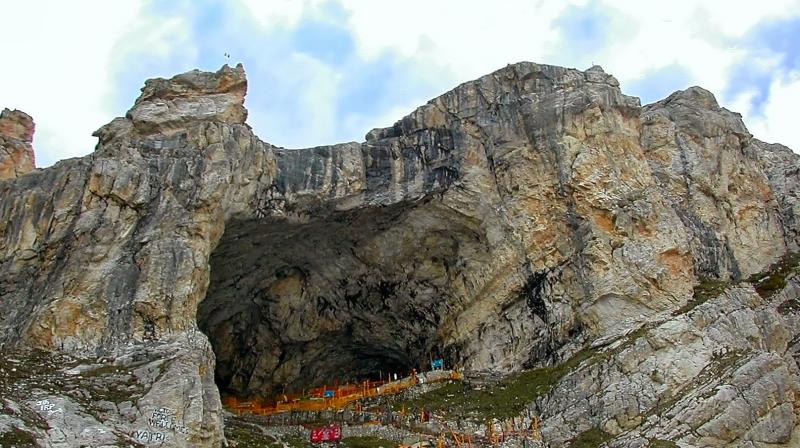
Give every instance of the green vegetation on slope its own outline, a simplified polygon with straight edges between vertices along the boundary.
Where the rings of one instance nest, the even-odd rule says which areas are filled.
[[[575,438],[570,441],[569,448],[600,448],[604,443],[612,438],[611,435],[597,428],[592,428],[580,434]]]
[[[0,395],[23,400],[30,389],[39,389],[55,394],[64,395],[84,406],[86,411],[98,417],[99,422],[103,420],[93,412],[94,405],[100,401],[110,401],[116,403],[128,401],[134,402],[145,394],[145,386],[139,383],[133,370],[144,363],[131,366],[98,365],[94,369],[78,373],[65,373],[69,370],[85,363],[86,361],[56,352],[48,352],[40,350],[0,350]]]
[[[289,436],[285,438],[285,440],[288,446],[292,448],[310,448],[313,446],[310,441],[306,439],[299,436]],[[281,446],[279,443],[277,446]]]
[[[656,439],[651,439],[649,442],[648,448],[679,448],[676,443],[668,440]]]
[[[253,425],[248,424],[237,419],[226,419],[225,426],[225,435],[232,448],[282,448],[283,444],[271,437],[264,435],[258,428]]]
[[[800,253],[789,252],[777,262],[760,273],[753,275],[744,281],[753,285],[757,293],[763,298],[767,298],[785,287],[788,279],[792,274],[797,273],[800,267]],[[738,283],[709,278],[701,278],[699,283],[694,289],[693,297],[682,307],[671,314],[675,316],[687,313],[703,303],[720,295],[729,287]],[[778,306],[778,311],[784,314],[795,311],[800,310],[800,301],[794,300],[789,300]]]
[[[784,257],[760,274],[756,274],[750,277],[747,281],[753,284],[756,290],[762,297],[766,298],[785,287],[788,277],[797,271],[800,264],[800,253],[787,253]]]
[[[423,408],[433,411],[444,412],[459,417],[475,417],[485,420],[496,418],[502,419],[519,415],[528,405],[539,397],[548,393],[559,380],[582,363],[597,354],[597,349],[584,349],[566,361],[555,366],[534,369],[521,372],[485,389],[471,389],[464,384],[452,383],[408,401],[403,401],[394,406],[396,410],[403,406],[410,411],[417,411]]]
[[[399,444],[396,442],[378,437],[370,436],[364,436],[360,437],[348,437],[342,439],[342,444],[349,448],[396,448]]]
[[[673,316],[676,316],[687,313],[695,308],[711,299],[716,297],[723,293],[725,289],[732,284],[729,282],[714,279],[702,278],[699,284],[694,288],[693,297],[683,306],[679,309],[673,312]]]

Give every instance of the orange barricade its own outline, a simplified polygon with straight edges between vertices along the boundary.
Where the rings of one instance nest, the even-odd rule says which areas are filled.
[[[357,384],[347,384],[336,386],[324,386],[311,389],[300,395],[291,395],[283,394],[278,396],[279,400],[271,401],[264,401],[256,398],[243,400],[233,396],[225,397],[222,403],[236,414],[244,414],[271,415],[279,413],[295,411],[319,411],[343,408],[363,398],[395,394],[414,386],[420,382],[415,374],[411,376],[390,382],[376,381],[367,381]],[[453,371],[434,381],[453,380],[461,380],[461,372]]]

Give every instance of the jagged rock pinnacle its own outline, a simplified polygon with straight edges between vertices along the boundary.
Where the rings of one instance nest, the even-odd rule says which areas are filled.
[[[175,76],[169,79],[158,78],[146,81],[141,94],[126,116],[131,120],[135,129],[140,133],[147,134],[162,132],[169,132],[184,128],[189,124],[206,121],[233,124],[240,124],[245,122],[248,113],[243,104],[247,88],[247,81],[243,67],[240,63],[234,69],[226,65],[216,72],[204,72],[195,70]]]

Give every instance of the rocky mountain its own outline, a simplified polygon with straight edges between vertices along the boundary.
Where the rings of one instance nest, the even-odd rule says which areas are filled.
[[[313,386],[333,378],[356,379],[419,368],[437,355],[471,375],[498,378],[526,369],[568,366],[546,392],[531,398],[526,409],[542,417],[544,446],[559,447],[586,431],[601,430],[613,447],[645,447],[662,440],[685,446],[800,447],[800,371],[796,362],[800,332],[797,270],[800,158],[787,148],[758,141],[748,132],[739,115],[720,107],[710,92],[695,86],[647,106],[621,92],[618,81],[597,66],[582,71],[522,62],[461,85],[422,106],[389,128],[370,130],[364,142],[293,150],[274,147],[252,134],[243,105],[247,84],[242,66],[147,81],[132,109],[95,132],[98,144],[93,154],[32,171],[32,120],[21,112],[3,112],[0,127],[3,169],[0,184],[0,380],[0,441],[55,446],[219,446],[225,443],[220,393],[251,397]]]

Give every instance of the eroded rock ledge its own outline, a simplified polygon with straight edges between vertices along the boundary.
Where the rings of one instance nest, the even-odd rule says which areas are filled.
[[[95,132],[100,141],[95,153],[0,182],[0,339],[5,350],[31,348],[62,352],[89,366],[95,360],[113,360],[143,387],[134,394],[100,406],[106,422],[76,423],[64,433],[78,441],[79,426],[95,425],[120,440],[154,432],[164,434],[171,446],[217,446],[223,441],[219,391],[247,395],[318,384],[328,378],[360,377],[419,366],[435,353],[468,371],[501,374],[562,361],[577,349],[647,324],[687,304],[700,280],[737,281],[764,270],[797,246],[798,156],[784,148],[754,140],[738,115],[718,106],[711,93],[695,86],[649,106],[621,93],[617,81],[597,66],[585,71],[523,62],[459,86],[419,108],[389,128],[370,131],[364,142],[295,150],[280,149],[259,140],[247,124],[243,103],[247,84],[242,66],[148,81],[131,111]],[[147,419],[169,407],[174,427],[154,429]],[[778,344],[780,363],[795,373],[790,346]],[[789,403],[792,429],[797,415],[796,401],[786,389],[780,403]],[[73,413],[90,405],[62,396]],[[640,424],[626,422],[606,429],[620,433]],[[29,397],[58,396],[58,392],[35,389]],[[41,437],[54,439],[53,433],[27,428]],[[34,406],[15,396],[14,406]]]

